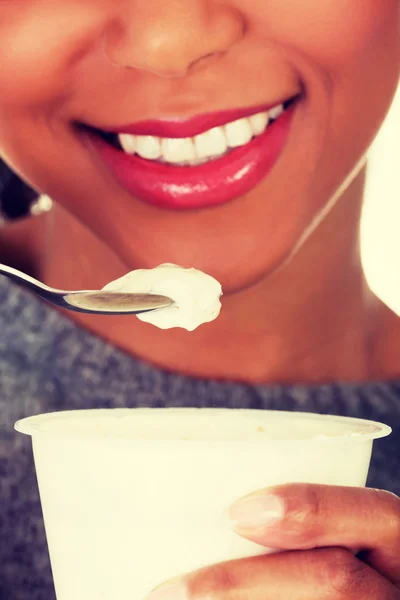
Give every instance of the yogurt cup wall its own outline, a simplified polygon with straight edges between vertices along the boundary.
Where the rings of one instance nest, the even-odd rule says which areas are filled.
[[[290,482],[305,482],[352,486],[365,486],[374,439],[390,435],[389,426],[369,421],[322,415],[251,410],[172,408],[167,409],[116,409],[69,411],[31,417],[18,422],[15,429],[31,436],[49,549],[58,600],[141,600],[157,585],[175,576],[213,563],[265,553],[266,549],[241,538],[230,529],[225,510],[240,497],[267,486]]]

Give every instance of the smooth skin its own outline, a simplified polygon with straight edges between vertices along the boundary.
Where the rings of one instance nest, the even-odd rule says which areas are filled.
[[[368,291],[361,266],[358,235],[365,173],[365,154],[385,116],[400,79],[400,0],[145,0],[1,0],[0,9],[0,154],[31,184],[58,202],[48,219],[45,256],[40,266],[42,278],[50,285],[67,288],[98,287],[130,270],[168,262],[197,267],[217,277],[225,290],[220,318],[192,333],[176,330],[165,332],[135,320],[77,317],[78,322],[132,354],[169,370],[200,376],[265,383],[387,379],[400,376],[396,351],[400,342],[399,321]],[[400,499],[384,492],[313,486],[289,486],[273,491],[283,499],[287,516],[254,532],[239,526],[236,533],[285,551],[279,554],[215,566],[182,578],[179,590],[189,600],[327,599],[396,600],[400,597]],[[218,208],[177,213],[148,206],[123,190],[75,130],[76,120],[103,128],[152,118],[187,117],[212,111],[278,102],[295,93],[302,92],[287,146],[270,175],[246,195]],[[356,558],[351,550],[363,550]]]

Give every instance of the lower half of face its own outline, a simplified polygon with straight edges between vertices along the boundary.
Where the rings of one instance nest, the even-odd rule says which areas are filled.
[[[338,3],[313,0],[238,0],[225,3],[188,0],[183,8],[179,0],[170,0],[160,21],[157,1],[123,3],[76,0],[69,1],[67,22],[65,0],[52,0],[52,18],[48,18],[50,0],[27,0],[28,9],[6,3],[0,6],[0,61],[3,66],[0,76],[0,154],[36,188],[49,194],[98,235],[132,267],[151,267],[165,261],[198,268],[215,275],[226,289],[239,289],[268,274],[287,258],[303,234],[363,156],[381,124],[398,83],[400,63],[400,3],[396,0],[348,0]]]

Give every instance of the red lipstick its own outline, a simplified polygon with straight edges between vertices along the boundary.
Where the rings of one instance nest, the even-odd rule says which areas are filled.
[[[111,172],[119,184],[137,199],[160,208],[178,210],[199,209],[223,204],[247,193],[264,179],[277,161],[287,141],[293,116],[297,103],[291,103],[287,109],[260,135],[244,145],[230,150],[226,155],[197,166],[186,166],[172,165],[143,159],[137,155],[129,155],[115,147],[90,130],[87,135],[89,144],[100,156],[104,164]],[[183,120],[144,121],[136,124],[115,128],[113,132],[164,137],[190,137],[216,126],[221,125],[268,109],[263,107],[214,113]]]
[[[107,132],[119,134],[146,135],[168,138],[183,138],[195,136],[214,127],[221,126],[239,119],[248,117],[261,112],[266,112],[280,104],[279,101],[273,104],[221,111],[216,111],[212,113],[196,116],[186,119],[175,118],[159,120],[148,120],[126,125],[107,128]]]

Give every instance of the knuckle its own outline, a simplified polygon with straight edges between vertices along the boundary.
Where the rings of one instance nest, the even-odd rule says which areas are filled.
[[[310,485],[311,486],[305,486],[304,490],[305,498],[306,512],[308,517],[313,517],[314,520],[318,520],[321,512],[321,499],[319,494],[314,486]]]
[[[238,587],[239,582],[237,581],[232,568],[227,564],[222,563],[211,566],[196,572],[189,579],[187,583],[188,598],[199,600],[203,599],[212,600],[222,600],[227,599],[234,589]]]
[[[289,508],[285,525],[287,534],[289,534],[291,539],[296,539],[303,549],[313,545],[313,541],[320,535],[322,522],[321,515],[322,512],[321,499],[315,486],[305,484],[298,487],[296,495],[292,496],[290,501]]]
[[[350,599],[363,597],[363,592],[367,590],[369,585],[368,578],[368,566],[360,561],[349,551],[343,548],[334,548],[326,552],[322,562],[319,566],[323,581],[324,592],[324,597],[337,600],[342,599]]]
[[[372,491],[382,508],[382,520],[385,524],[385,528],[388,537],[387,542],[400,547],[400,498],[393,493],[383,490],[376,489]]]

